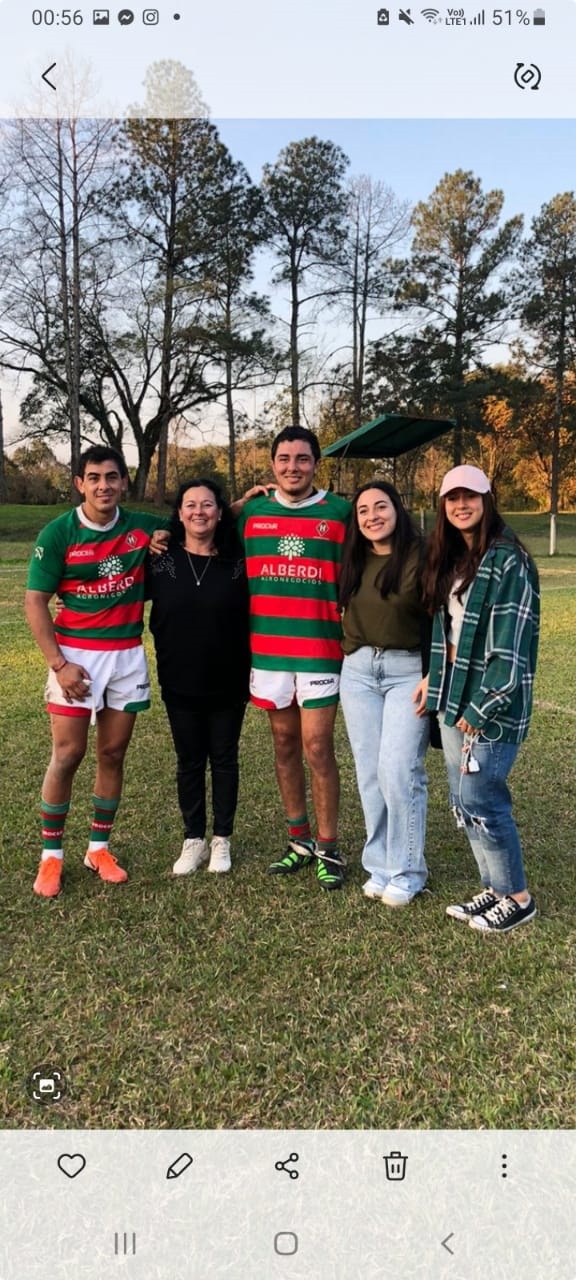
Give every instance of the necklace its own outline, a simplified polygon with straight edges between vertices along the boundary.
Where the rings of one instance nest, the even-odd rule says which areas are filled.
[[[203,580],[210,566],[212,559],[211,554],[207,558],[207,562],[200,575],[199,576],[192,561],[191,553],[185,549],[189,565],[195,580],[197,587],[200,587]]]

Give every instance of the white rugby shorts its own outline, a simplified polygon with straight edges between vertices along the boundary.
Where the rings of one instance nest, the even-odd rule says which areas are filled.
[[[56,673],[50,670],[45,689],[45,699],[48,711],[58,714],[77,716],[91,716],[93,722],[97,713],[105,708],[129,712],[135,712],[148,709],[150,705],[150,681],[145,653],[142,645],[120,650],[93,650],[60,644],[62,655],[69,662],[82,666],[90,674],[91,682],[85,701],[66,699],[58,681]]]
[[[316,708],[337,703],[339,695],[340,674],[333,672],[312,672],[274,671],[252,668],[250,675],[250,700],[255,705],[268,710],[280,710],[288,708],[295,703],[301,708]]]

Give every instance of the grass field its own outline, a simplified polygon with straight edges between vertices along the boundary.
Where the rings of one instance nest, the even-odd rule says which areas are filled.
[[[42,699],[45,666],[22,621],[22,598],[28,557],[35,532],[58,508],[0,508],[0,621],[2,640],[2,848],[4,915],[0,1103],[5,1127],[207,1127],[322,1128],[575,1127],[574,1091],[576,1000],[574,846],[576,515],[559,519],[559,556],[547,559],[547,520],[533,515],[509,518],[539,559],[543,591],[543,629],[533,728],[515,767],[512,784],[532,889],[541,912],[535,924],[508,937],[487,939],[445,917],[444,906],[477,886],[471,854],[448,814],[442,754],[429,752],[430,798],[427,850],[432,890],[406,911],[394,912],[361,897],[362,818],[343,723],[337,725],[343,789],[341,843],[349,858],[349,877],[343,893],[323,894],[309,870],[286,882],[267,876],[267,865],[284,845],[283,817],[276,792],[266,716],[249,708],[241,747],[242,783],[231,876],[218,877],[200,873],[181,882],[169,875],[181,842],[171,743],[160,699],[137,723],[113,846],[131,875],[127,886],[105,886],[81,866],[90,818],[93,760],[90,755],[77,777],[68,827],[65,893],[52,903],[35,899],[31,889],[39,852],[39,794],[49,750],[49,727]],[[69,1078],[69,1093],[60,1107],[42,1109],[28,1100],[24,1081],[35,1065],[59,1064]]]

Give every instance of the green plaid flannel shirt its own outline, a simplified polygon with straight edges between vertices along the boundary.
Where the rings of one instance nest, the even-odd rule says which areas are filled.
[[[445,713],[446,725],[454,725],[461,716],[489,739],[520,743],[526,736],[530,720],[539,635],[540,598],[537,570],[530,558],[518,545],[501,536],[484,555],[468,594]],[[434,616],[427,709],[439,710],[447,667],[446,613],[444,607]]]

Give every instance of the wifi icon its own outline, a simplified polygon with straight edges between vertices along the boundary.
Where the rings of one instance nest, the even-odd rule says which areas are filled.
[[[442,19],[438,10],[434,8],[427,8],[422,10],[421,9],[421,13],[429,23],[436,24],[442,21]]]

